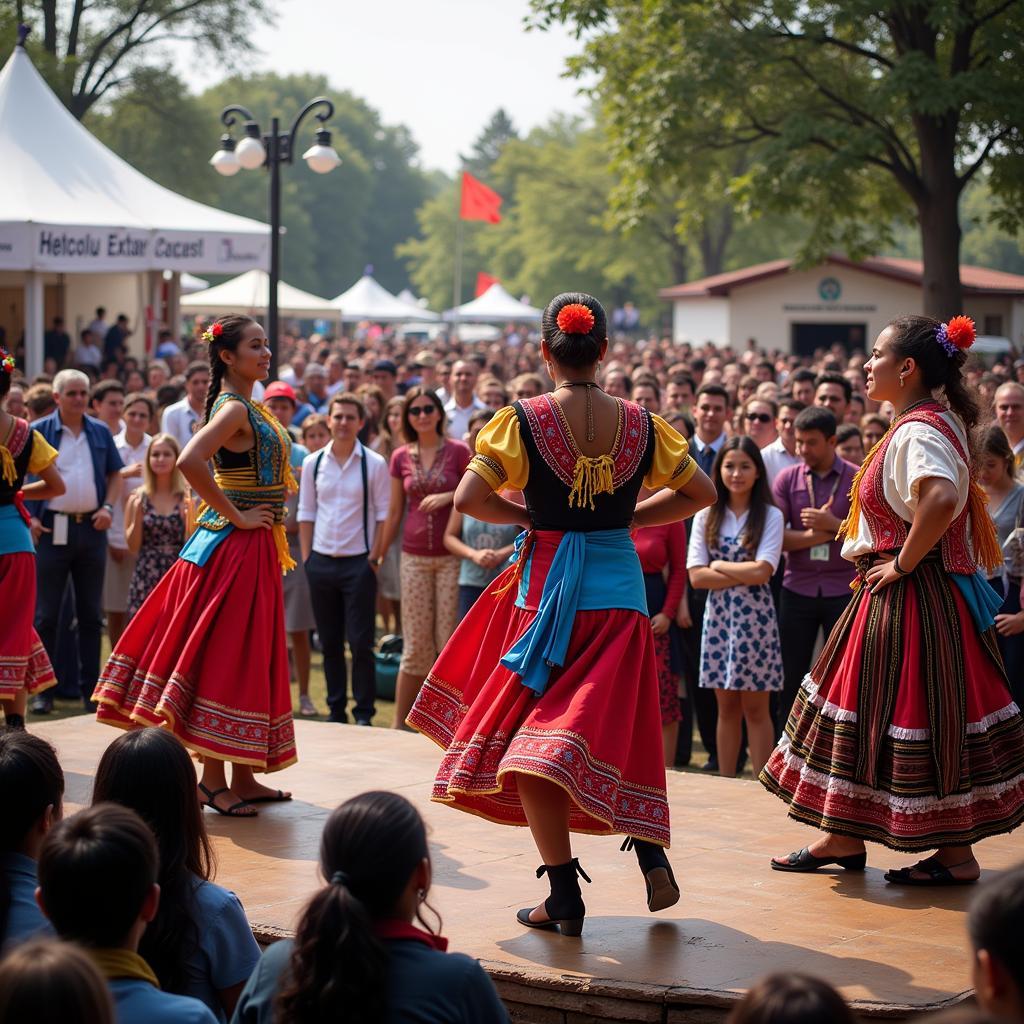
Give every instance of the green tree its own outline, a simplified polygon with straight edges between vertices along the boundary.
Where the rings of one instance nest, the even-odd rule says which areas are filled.
[[[461,157],[464,169],[478,177],[485,177],[489,175],[507,143],[519,137],[512,120],[503,108],[499,108],[474,142],[470,155]]]
[[[755,146],[754,170],[730,184],[732,195],[752,208],[798,210],[809,221],[813,247],[841,245],[855,254],[886,244],[899,217],[915,219],[922,244],[926,311],[942,317],[959,309],[960,194],[981,168],[990,168],[993,200],[1004,227],[1020,224],[1024,194],[1024,77],[1018,73],[1024,51],[1024,5],[1017,0],[890,0],[882,4],[857,0],[532,0],[538,24],[566,21],[588,38],[582,55],[571,66],[578,73],[594,72],[612,146],[626,181],[686,186],[687,170],[710,152]]]
[[[250,36],[254,21],[270,21],[270,12],[264,0],[43,0],[2,0],[4,8],[14,8],[16,19],[37,29],[29,44],[38,65],[74,116],[80,119],[101,100],[130,85],[137,74],[145,68],[165,63],[160,44],[170,41],[190,40],[201,55],[229,68],[240,64],[249,53],[237,41]]]

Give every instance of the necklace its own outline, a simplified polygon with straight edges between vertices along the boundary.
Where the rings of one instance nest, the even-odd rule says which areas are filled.
[[[908,406],[894,416],[894,422],[901,419],[915,409],[925,404],[930,403],[935,401],[934,397],[928,396],[908,405]]]
[[[586,389],[586,438],[587,442],[593,442],[595,438],[595,434],[591,393],[593,388],[604,391],[602,387],[594,381],[566,381],[556,385],[556,390],[563,388],[570,389],[574,387],[581,386]]]

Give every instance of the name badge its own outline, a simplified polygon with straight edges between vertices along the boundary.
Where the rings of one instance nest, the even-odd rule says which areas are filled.
[[[830,546],[828,543],[813,546],[810,550],[810,560],[826,562],[830,560]]]
[[[68,516],[60,513],[55,513],[53,518],[52,535],[52,544],[55,546],[65,546],[68,542],[68,527],[69,521]]]

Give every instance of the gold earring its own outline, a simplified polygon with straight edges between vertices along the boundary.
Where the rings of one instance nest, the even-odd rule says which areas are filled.
[[[905,385],[905,380],[903,375],[900,375],[899,380],[899,385],[902,389]]]

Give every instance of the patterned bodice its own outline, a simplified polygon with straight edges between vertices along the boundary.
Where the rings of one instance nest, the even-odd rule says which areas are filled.
[[[32,430],[28,422],[19,418],[14,418],[8,438],[0,440],[0,505],[10,505],[14,503],[14,497],[22,486],[31,457],[33,442]]]
[[[529,479],[523,492],[534,529],[588,532],[628,527],[632,520],[638,494],[644,477],[651,467],[655,441],[652,421],[649,412],[634,403],[618,400],[618,423],[615,438],[610,453],[611,492],[594,493],[592,510],[589,503],[570,504],[578,460],[581,455],[560,405],[548,393],[535,398],[516,402],[513,407],[519,420],[520,432],[529,463]]]

